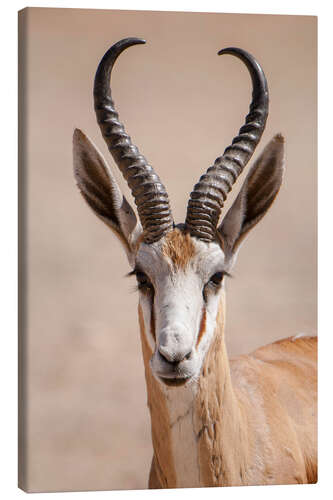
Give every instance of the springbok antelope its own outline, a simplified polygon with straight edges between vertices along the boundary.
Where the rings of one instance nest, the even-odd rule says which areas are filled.
[[[99,218],[106,223],[121,241],[138,283],[139,297],[138,311],[154,452],[148,486],[154,488],[311,483],[316,482],[317,472],[316,439],[316,337],[287,338],[262,347],[252,353],[229,361],[224,340],[225,300],[224,282],[235,262],[239,248],[245,237],[269,209],[280,188],[284,166],[284,139],[279,133],[268,144],[249,172],[235,201],[219,225],[219,219],[224,202],[235,181],[251,157],[263,133],[268,113],[268,92],[266,78],[258,62],[247,52],[238,48],[223,49],[218,54],[232,54],[245,63],[251,76],[253,89],[252,100],[246,121],[232,143],[199,180],[190,195],[185,224],[174,224],[166,190],[158,176],[133,144],[118,119],[110,89],[111,71],[118,56],[128,47],[146,42],[136,38],[128,38],[117,43],[106,52],[97,69],[94,85],[94,101],[98,124],[114,160],[128,183],[136,203],[139,220],[120,190],[106,162],[91,141],[77,128],[74,133],[74,167],[77,184],[84,198]]]

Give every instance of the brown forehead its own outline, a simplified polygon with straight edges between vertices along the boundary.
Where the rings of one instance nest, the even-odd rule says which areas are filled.
[[[192,239],[190,235],[176,228],[172,231],[166,234],[163,244],[162,249],[162,253],[171,260],[173,264],[176,269],[185,269],[190,261],[194,256],[196,254],[196,250]]]

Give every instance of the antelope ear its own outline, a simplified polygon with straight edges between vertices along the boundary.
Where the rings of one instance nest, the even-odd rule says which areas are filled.
[[[236,199],[226,215],[218,229],[219,238],[221,238],[223,247],[227,255],[235,254],[244,238],[252,228],[256,225],[269,209],[273,202],[280,188],[282,181],[285,160],[284,153],[284,138],[278,133],[268,144],[261,155],[256,161],[248,174],[240,191]]]
[[[113,176],[111,171],[101,154],[85,134],[80,129],[75,129],[73,137],[73,151],[74,173],[79,190],[86,201],[98,217],[112,229],[124,247],[130,261],[135,243],[142,231],[141,225],[137,220],[135,213],[121,192],[116,181]]]

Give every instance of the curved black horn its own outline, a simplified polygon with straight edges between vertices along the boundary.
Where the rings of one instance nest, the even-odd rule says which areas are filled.
[[[165,233],[173,227],[173,221],[166,189],[153,169],[139,152],[136,146],[132,144],[131,139],[120,122],[111,95],[110,82],[112,69],[117,58],[128,47],[138,44],[144,44],[145,40],[134,38],[128,38],[120,41],[114,45],[106,52],[99,65],[96,74],[94,84],[94,99],[96,115],[102,134],[115,161],[129,185],[137,206],[139,217],[144,231],[143,235],[145,243],[152,243],[159,240]]]
[[[208,242],[214,240],[216,236],[216,230],[223,205],[228,193],[251,157],[263,133],[268,113],[268,106],[269,100],[267,82],[263,71],[258,62],[249,53],[242,49],[230,47],[219,51],[218,54],[230,54],[234,55],[243,61],[250,72],[253,88],[251,105],[245,123],[241,128],[238,135],[232,140],[232,145],[227,147],[222,156],[216,159],[214,163],[200,179],[193,189],[188,204],[185,224],[191,235]]]

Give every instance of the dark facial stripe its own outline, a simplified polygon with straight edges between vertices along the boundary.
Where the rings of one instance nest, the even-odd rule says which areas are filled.
[[[155,323],[154,305],[153,303],[151,309],[151,314],[150,327],[151,333],[155,342],[156,342],[156,338]]]
[[[205,306],[203,306],[201,319],[200,326],[196,347],[198,346],[204,333],[205,333],[206,325],[206,310]]]

